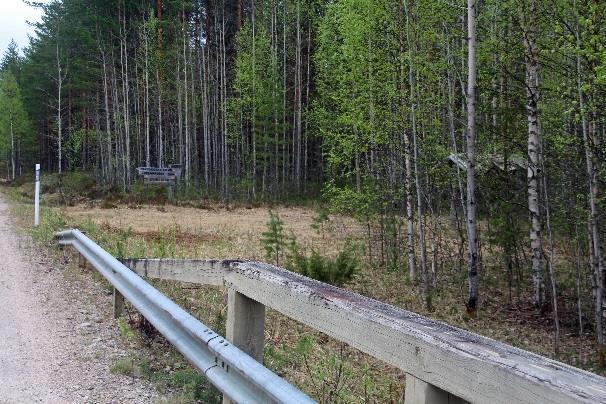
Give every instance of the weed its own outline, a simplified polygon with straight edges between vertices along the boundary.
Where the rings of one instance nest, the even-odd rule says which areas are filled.
[[[40,221],[39,226],[31,228],[31,234],[33,239],[39,242],[48,242],[52,241],[56,232],[65,228],[66,224],[64,217],[55,210],[48,208],[41,208]]]
[[[124,317],[121,317],[117,319],[118,330],[119,328],[120,333],[127,341],[132,342],[136,339],[136,334],[127,321]]]
[[[128,376],[134,375],[135,366],[134,368],[134,360],[131,358],[121,358],[112,365],[109,371],[114,374],[118,374]]]

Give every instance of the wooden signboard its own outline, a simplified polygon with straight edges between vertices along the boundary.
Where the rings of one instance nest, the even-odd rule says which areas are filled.
[[[148,184],[165,185],[171,187],[175,185],[178,181],[180,177],[181,173],[181,165],[172,165],[168,167],[137,167],[137,173],[143,177],[144,184]]]

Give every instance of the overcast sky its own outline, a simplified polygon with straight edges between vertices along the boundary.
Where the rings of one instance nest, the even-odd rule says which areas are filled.
[[[41,10],[29,6],[21,0],[0,0],[0,55],[4,53],[8,46],[12,38],[17,42],[20,49],[28,45],[28,33],[33,33],[33,28],[28,25],[26,21],[39,21],[41,14]],[[43,3],[49,0],[42,0]]]

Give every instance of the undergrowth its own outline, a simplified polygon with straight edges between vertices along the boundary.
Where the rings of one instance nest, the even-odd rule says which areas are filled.
[[[288,269],[310,278],[334,285],[341,285],[352,279],[360,265],[359,260],[355,253],[356,247],[351,242],[347,242],[342,250],[338,252],[335,258],[328,257],[322,254],[316,249],[312,247],[309,252],[297,242],[295,235],[286,236],[282,219],[277,214],[270,210],[267,225],[267,230],[263,232],[260,241],[265,251],[265,258],[277,265],[282,264]],[[324,235],[324,226],[329,220],[328,214],[321,211],[314,217],[311,227]]]

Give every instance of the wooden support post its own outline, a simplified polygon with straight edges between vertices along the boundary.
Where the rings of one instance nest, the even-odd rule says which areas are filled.
[[[88,263],[86,259],[82,254],[78,253],[78,265],[80,268],[87,269],[88,267],[87,265]]]
[[[113,290],[113,310],[114,318],[116,319],[120,317],[124,314],[125,304],[124,296],[114,287]]]
[[[226,331],[226,336],[227,340],[252,357],[261,363],[263,362],[264,336],[265,306],[262,304],[238,292],[231,287],[228,291],[228,305]]]
[[[265,309],[264,305],[238,292],[232,288],[228,288],[228,305],[226,329],[226,336],[227,340],[259,362],[263,364],[264,336]],[[231,401],[224,397],[223,403],[227,404]]]
[[[407,373],[406,378],[405,399],[404,404],[468,404],[468,402],[445,391],[435,386],[421,380]]]

